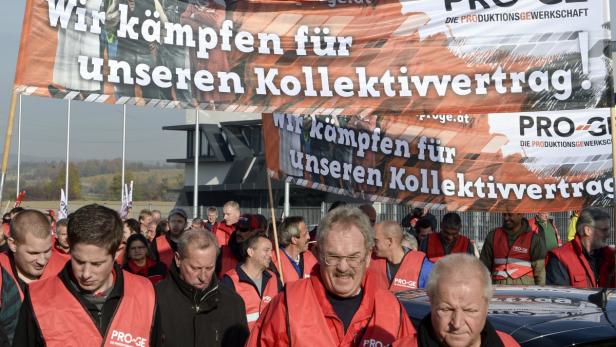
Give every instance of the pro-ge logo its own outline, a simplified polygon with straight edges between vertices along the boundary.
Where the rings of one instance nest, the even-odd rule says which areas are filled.
[[[513,252],[522,253],[528,253],[528,248],[521,247],[517,246],[513,246],[512,248]]]
[[[110,344],[112,345],[126,347],[146,347],[148,340],[145,338],[137,336],[133,337],[131,333],[125,333],[117,330],[113,330],[110,340]]]
[[[389,344],[385,344],[382,342],[378,340],[372,339],[365,339],[367,340],[363,340],[363,342],[362,347],[385,347],[390,346]]]
[[[272,300],[272,297],[268,296],[264,296],[263,298],[263,302],[268,303]]]
[[[332,8],[336,7],[338,5],[351,5],[355,4],[360,5],[371,5],[373,4],[375,0],[328,0],[328,6]]]
[[[395,278],[393,282],[394,282],[394,286],[395,285],[411,289],[413,289],[417,288],[417,283],[416,281],[408,280],[397,278]]]

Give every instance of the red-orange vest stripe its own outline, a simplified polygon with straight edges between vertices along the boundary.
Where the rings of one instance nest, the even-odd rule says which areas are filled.
[[[228,245],[221,247],[221,269],[219,275],[220,279],[229,271],[235,268],[239,262],[233,253]]]
[[[614,271],[614,251],[607,247],[603,247],[603,260],[600,266],[599,273],[599,282],[595,277],[594,272],[583,253],[580,237],[576,235],[572,241],[559,248],[552,250],[548,257],[555,256],[568,271],[571,286],[577,288],[583,288],[612,287],[616,284],[613,279],[608,286],[607,279],[612,278]]]
[[[371,267],[378,273],[380,280],[385,282],[390,291],[395,292],[403,291],[411,289],[417,289],[419,284],[419,279],[421,268],[426,257],[425,253],[418,251],[410,251],[405,254],[398,270],[391,282],[390,283],[387,274],[387,259],[380,259],[372,260]]]
[[[101,336],[90,315],[86,312],[81,304],[66,287],[59,276],[31,284],[29,288],[33,311],[47,347],[96,346],[120,346],[141,347],[150,345],[150,335],[153,322],[155,305],[155,297],[154,290],[150,282],[145,278],[123,271],[124,285],[123,294],[118,307],[108,327],[106,336]]]
[[[156,243],[159,259],[163,263],[170,269],[172,263],[174,259],[174,252],[165,235],[161,235],[156,238]]]
[[[340,344],[331,336],[331,332],[312,283],[315,277],[293,282],[287,285],[285,292],[286,297],[288,334],[290,341],[290,346],[347,346],[347,344]],[[373,298],[365,298],[361,300],[374,300],[374,310],[371,318],[368,322],[365,329],[354,345],[359,346],[387,346],[393,343],[400,331],[400,315],[405,313],[390,308],[401,306],[395,297],[386,291],[377,289]],[[379,291],[384,292],[391,295],[380,295]]]
[[[509,277],[515,279],[519,278],[525,275],[533,276],[533,272],[530,252],[533,234],[533,232],[524,232],[516,239],[512,247],[509,247],[508,234],[503,228],[497,228],[494,233],[493,246],[493,255],[492,276],[493,280],[503,280]]]
[[[245,282],[241,282],[236,269],[233,269],[224,274],[232,280],[237,294],[243,299],[245,306],[247,319],[249,330],[252,330],[261,313],[264,309],[278,293],[278,284],[276,275],[267,269],[266,271],[271,276],[266,286],[262,291],[262,295],[260,296],[256,289],[250,284]]]
[[[430,261],[437,263],[442,257],[446,256],[445,250],[438,233],[432,233],[428,235],[428,245],[426,254]],[[462,235],[459,235],[456,241],[449,254],[460,253],[466,253],[468,249],[470,241],[468,238]]]

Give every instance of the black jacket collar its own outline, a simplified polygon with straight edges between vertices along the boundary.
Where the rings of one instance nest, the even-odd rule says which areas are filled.
[[[192,303],[194,312],[204,312],[215,308],[219,301],[219,285],[217,277],[213,274],[209,286],[202,290],[194,287],[181,279],[178,267],[177,267],[174,262],[169,270],[169,275],[181,293]]]
[[[431,314],[428,314],[421,322],[418,329],[418,338],[419,346],[424,347],[442,347],[434,332],[431,320]],[[481,333],[481,347],[504,347],[503,344],[492,325],[486,319],[486,323]]]

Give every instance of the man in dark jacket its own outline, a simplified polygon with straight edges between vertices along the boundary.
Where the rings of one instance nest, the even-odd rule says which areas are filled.
[[[156,337],[153,346],[243,346],[248,336],[248,329],[244,304],[241,298],[230,289],[220,285],[214,273],[217,255],[219,251],[215,237],[212,233],[195,230],[188,230],[180,237],[174,263],[171,268],[169,277],[158,284],[156,290],[158,301]]]

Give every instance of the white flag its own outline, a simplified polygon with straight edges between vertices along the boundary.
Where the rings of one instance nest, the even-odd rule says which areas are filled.
[[[68,217],[69,211],[67,197],[63,189],[61,189],[61,196],[60,207],[58,213],[58,218],[60,219],[64,219]]]
[[[128,218],[129,213],[129,209],[131,209],[133,204],[132,198],[133,182],[132,180],[130,183],[130,187],[126,184],[123,185],[122,190],[122,203],[120,211],[120,216],[123,220],[124,219]]]

